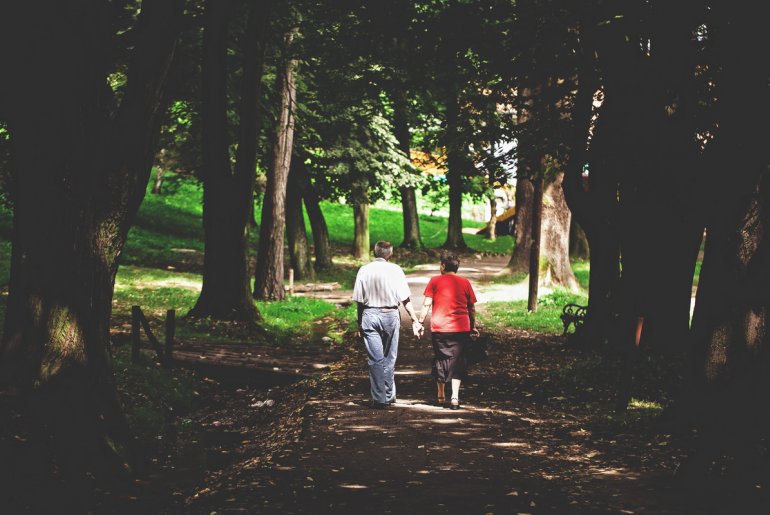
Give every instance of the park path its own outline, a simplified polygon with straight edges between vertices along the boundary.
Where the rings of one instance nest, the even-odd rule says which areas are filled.
[[[660,514],[687,513],[668,484],[674,464],[665,437],[586,427],[595,407],[590,394],[554,387],[552,372],[564,366],[572,357],[560,337],[513,330],[489,336],[490,359],[476,368],[461,392],[462,410],[454,411],[433,405],[436,387],[429,375],[431,352],[429,339],[418,340],[402,331],[396,377],[398,402],[388,410],[373,410],[367,403],[369,384],[363,349],[353,343],[351,355],[315,388],[307,401],[301,435],[296,443],[276,453],[267,465],[234,467],[235,472],[191,497],[187,508],[196,513],[522,513],[615,513]],[[484,302],[496,298],[499,288],[484,282],[501,264],[490,259],[468,264],[462,273],[470,278]],[[408,275],[416,305],[422,304],[421,288],[438,267],[425,267]]]

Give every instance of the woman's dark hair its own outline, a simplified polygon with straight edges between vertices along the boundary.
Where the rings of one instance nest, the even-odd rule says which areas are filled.
[[[459,268],[460,260],[456,255],[449,253],[445,253],[441,255],[440,261],[443,265],[446,272],[457,272]]]

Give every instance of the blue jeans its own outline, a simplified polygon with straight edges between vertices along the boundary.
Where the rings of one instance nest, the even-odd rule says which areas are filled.
[[[368,363],[371,388],[371,395],[374,402],[387,403],[395,399],[396,395],[396,389],[394,379],[394,371],[398,347],[400,323],[400,314],[398,309],[393,309],[386,311],[376,308],[368,308],[363,311],[361,323],[362,333],[368,356]]]

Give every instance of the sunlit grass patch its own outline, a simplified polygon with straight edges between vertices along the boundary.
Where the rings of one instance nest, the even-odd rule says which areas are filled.
[[[152,313],[158,316],[164,316],[167,309],[174,309],[183,314],[193,307],[199,295],[201,284],[201,276],[190,273],[172,272],[158,269],[133,266],[121,266],[116,281],[114,299],[114,310],[116,314],[129,314],[132,305],[139,305],[146,314]]]
[[[337,320],[336,312],[340,309],[334,305],[323,300],[296,296],[289,296],[285,301],[258,301],[257,306],[263,318],[265,330],[279,342],[289,342],[304,336],[310,336],[314,334],[320,337],[325,336],[329,325]]]
[[[579,283],[582,288],[587,289],[589,284],[590,264],[589,260],[576,260],[571,261],[572,268],[575,275]]]
[[[321,206],[329,229],[330,239],[333,243],[341,245],[353,245],[354,225],[351,206],[334,202],[323,202]],[[403,240],[403,216],[401,210],[370,208],[370,241],[387,240],[397,245]],[[419,220],[422,240],[425,247],[434,248],[442,246],[446,240],[447,232],[447,218],[442,216],[420,215]],[[489,240],[480,235],[466,233],[463,236],[467,245],[471,248],[476,250],[495,253],[510,253],[513,246],[513,239],[509,236],[500,236],[495,241]],[[464,220],[462,226],[480,228],[484,226],[483,222]]]
[[[556,290],[550,294],[539,298],[537,312],[527,312],[527,300],[504,302],[491,302],[483,305],[480,309],[479,318],[489,331],[498,331],[504,328],[520,329],[546,333],[562,333],[563,327],[560,317],[564,304],[575,303],[583,305],[587,304],[587,296],[583,293],[572,293],[565,290]]]

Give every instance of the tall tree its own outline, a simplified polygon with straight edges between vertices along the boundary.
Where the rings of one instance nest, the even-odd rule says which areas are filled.
[[[333,268],[332,254],[328,227],[322,210],[321,210],[319,197],[315,187],[312,183],[309,176],[306,164],[299,158],[292,161],[296,162],[296,166],[292,166],[292,170],[296,175],[297,180],[308,216],[312,232],[315,261],[313,266],[315,271],[319,272]]]
[[[414,186],[402,186],[400,190],[403,218],[403,225],[404,237],[400,247],[411,248],[418,248],[422,246],[419,223],[419,215],[417,209],[417,200]],[[394,126],[395,134],[399,148],[409,160],[411,153],[411,137],[409,129],[407,94],[402,88],[393,93]]]
[[[285,297],[284,284],[284,245],[285,209],[287,181],[292,155],[294,132],[294,112],[296,105],[296,91],[295,74],[298,63],[297,57],[292,56],[292,42],[297,32],[296,28],[286,32],[284,37],[283,60],[279,65],[276,80],[276,88],[280,102],[279,116],[276,124],[266,190],[264,197],[260,230],[259,246],[255,276],[254,297],[263,300],[281,300]]]
[[[762,42],[762,18],[757,11],[739,12],[724,2],[716,2],[709,37],[720,71],[716,78],[719,93],[716,108],[718,124],[712,144],[706,150],[711,166],[707,169],[709,182],[705,200],[712,206],[719,204],[721,209],[710,209],[708,216],[706,245],[692,324],[693,373],[691,377],[689,405],[682,407],[693,413],[705,444],[689,468],[700,467],[695,477],[702,478],[721,455],[731,455],[736,459],[727,472],[733,476],[745,476],[747,488],[734,498],[735,506],[726,510],[748,512],[745,503],[757,499],[755,474],[765,466],[759,451],[770,432],[770,414],[767,409],[770,396],[768,315],[770,311],[770,200],[766,145],[768,130],[762,126],[764,114],[770,108],[767,80],[767,66],[758,66],[742,57]],[[732,170],[730,181],[719,180],[726,169]],[[708,496],[722,495],[721,488]]]
[[[462,208],[463,178],[471,165],[468,158],[460,134],[459,124],[460,120],[459,92],[458,88],[454,88],[447,100],[446,113],[446,127],[445,136],[447,143],[447,182],[449,189],[449,213],[447,233],[447,238],[443,246],[450,249],[463,249],[467,248],[462,231]]]
[[[66,477],[85,478],[86,471],[99,475],[103,458],[132,445],[116,394],[109,344],[109,326],[115,277],[126,236],[146,190],[159,132],[166,79],[180,27],[183,2],[144,0],[137,16],[134,5],[92,4],[86,12],[80,5],[59,2],[21,3],[0,17],[0,52],[7,74],[0,89],[0,116],[8,121],[14,153],[14,234],[7,314],[0,349],[0,382],[25,396],[43,440],[52,433],[58,468]],[[106,28],[132,29],[129,63],[117,59],[122,39]],[[118,86],[119,94],[109,88],[107,79],[111,72],[126,77],[125,86]],[[58,77],[52,89],[50,77]]]
[[[203,142],[203,216],[205,251],[202,288],[200,296],[190,314],[198,317],[209,316],[221,319],[256,321],[259,315],[250,292],[250,276],[248,268],[247,238],[252,207],[257,151],[257,139],[261,118],[258,111],[267,34],[267,23],[271,0],[250,1],[244,37],[241,96],[239,110],[240,129],[234,169],[231,165],[228,137],[227,66],[227,37],[228,17],[234,6],[231,1],[208,0],[205,9],[202,103]]]
[[[303,189],[299,172],[300,164],[298,156],[293,156],[288,179],[286,203],[286,233],[291,267],[294,271],[294,277],[299,280],[313,278],[313,269],[311,265],[309,247],[302,204],[303,196]]]

